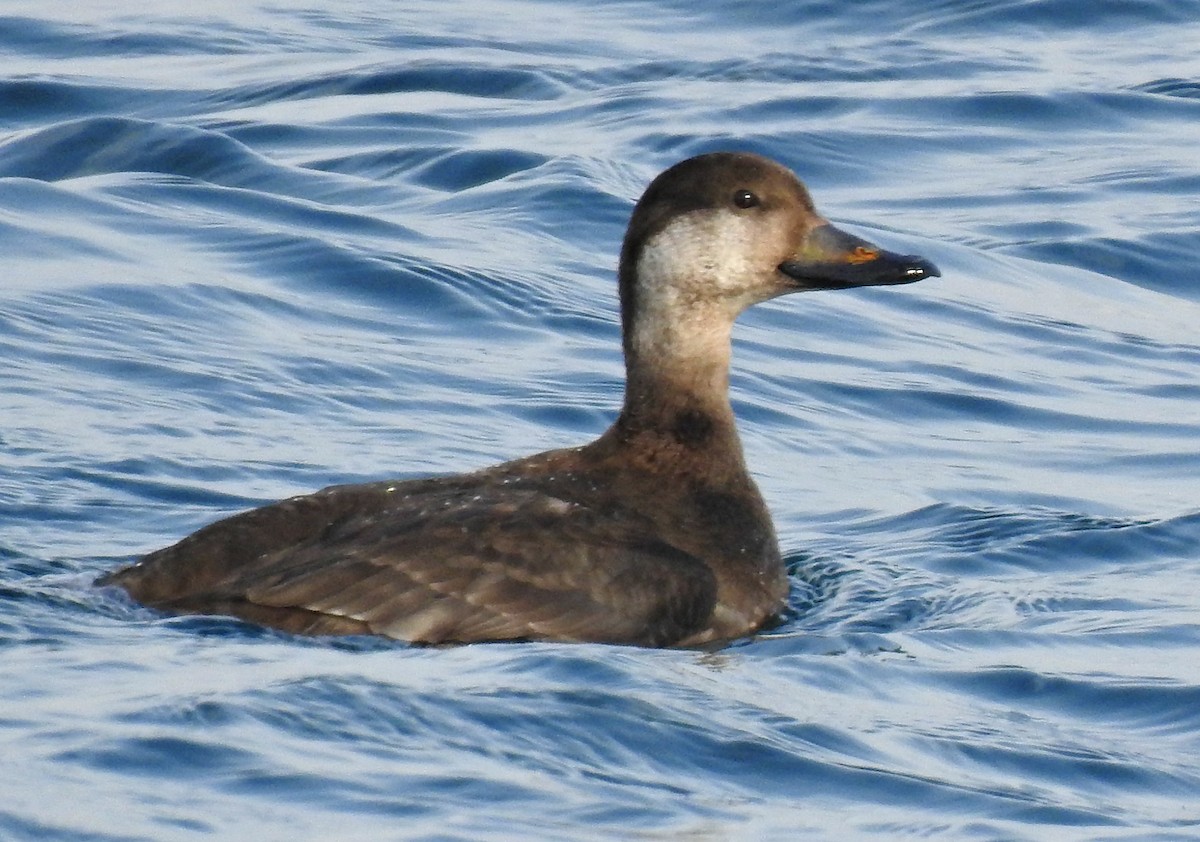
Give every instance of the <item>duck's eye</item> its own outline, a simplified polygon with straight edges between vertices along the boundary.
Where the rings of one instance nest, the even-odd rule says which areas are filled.
[[[756,206],[760,203],[756,194],[748,190],[737,190],[733,196],[733,202],[739,209],[748,209]]]

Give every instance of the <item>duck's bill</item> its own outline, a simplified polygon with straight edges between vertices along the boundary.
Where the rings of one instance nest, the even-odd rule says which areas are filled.
[[[939,277],[941,273],[934,264],[918,256],[892,253],[826,223],[814,228],[805,238],[796,254],[779,266],[779,271],[793,280],[800,289],[839,289],[868,286],[907,284],[932,276]]]

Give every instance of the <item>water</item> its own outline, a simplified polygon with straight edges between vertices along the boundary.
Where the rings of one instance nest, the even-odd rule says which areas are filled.
[[[783,9],[729,2],[388,4],[8,3],[0,9],[0,682],[0,838],[7,840],[374,839],[1193,839],[1200,835],[1200,311],[1200,4],[1190,2],[793,3]],[[794,583],[790,616],[773,631],[714,654],[538,644],[416,649],[385,641],[297,639],[219,618],[164,618],[90,587],[92,577],[232,511],[333,483],[461,470],[595,436],[611,419],[621,391],[613,264],[631,202],[656,172],[687,155],[727,146],[763,152],[794,166],[835,221],[891,248],[928,255],[945,275],[910,287],[791,297],[747,313],[738,328],[733,391],[749,459],[773,510]]]

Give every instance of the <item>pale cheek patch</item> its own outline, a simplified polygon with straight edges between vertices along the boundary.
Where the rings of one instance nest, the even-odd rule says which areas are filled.
[[[638,261],[638,317],[633,327],[633,346],[661,357],[683,354],[704,356],[711,352],[727,353],[728,335],[734,320],[743,309],[765,297],[759,288],[766,280],[756,274],[752,258],[753,232],[747,218],[731,213],[708,211],[679,217],[643,244]]]
[[[695,301],[725,297],[739,297],[755,284],[754,251],[755,245],[751,220],[722,210],[682,215],[645,243],[638,261],[639,286],[646,298],[686,298]]]

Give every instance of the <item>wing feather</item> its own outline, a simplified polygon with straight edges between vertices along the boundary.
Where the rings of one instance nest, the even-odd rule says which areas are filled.
[[[393,510],[345,520],[306,546],[265,555],[240,568],[220,589],[222,598],[278,609],[292,608],[360,621],[374,633],[425,643],[544,638],[664,645],[698,630],[711,614],[716,598],[715,578],[705,563],[667,544],[645,537],[646,525],[640,517],[618,512],[601,512],[536,491],[507,489],[468,495],[452,492],[411,496]]]

